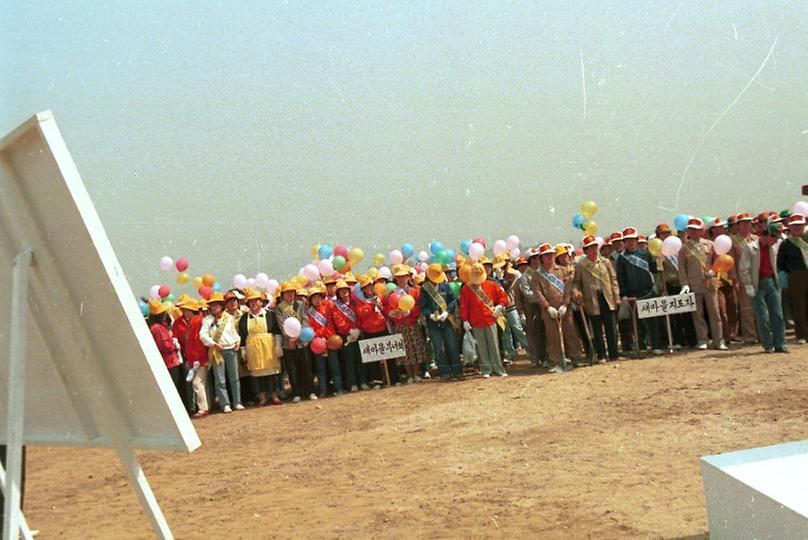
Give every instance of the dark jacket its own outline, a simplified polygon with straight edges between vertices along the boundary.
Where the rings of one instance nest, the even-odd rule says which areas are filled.
[[[616,267],[617,278],[621,296],[626,297],[647,298],[655,295],[654,282],[651,272],[656,272],[656,263],[655,259],[648,251],[639,249],[631,252],[627,250],[618,257]],[[649,270],[647,271],[634,265],[626,259],[626,255],[635,255],[648,263]]]

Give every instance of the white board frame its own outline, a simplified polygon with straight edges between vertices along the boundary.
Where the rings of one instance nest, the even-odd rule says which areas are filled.
[[[5,421],[0,437],[7,442],[7,473],[0,483],[7,498],[3,538],[17,538],[24,519],[19,509],[19,488],[22,444],[32,444],[111,447],[115,450],[157,535],[162,538],[171,538],[171,532],[134,453],[135,449],[171,450],[189,452],[200,446],[200,441],[170,378],[95,209],[52,114],[48,111],[33,116],[0,141],[0,250],[6,261],[14,260],[10,321],[8,378],[0,388],[7,389],[6,415],[0,415],[0,421]],[[113,308],[108,316],[118,318],[126,339],[121,353],[146,379],[147,396],[130,395],[126,400],[116,391],[113,374],[98,353],[101,348],[91,325],[82,320],[82,308],[70,292],[85,285],[57,265],[60,247],[49,244],[49,235],[57,235],[61,231],[47,230],[36,217],[32,201],[26,199],[21,186],[28,182],[59,182],[60,192],[66,190],[73,206],[68,219],[75,227],[78,213],[82,231],[71,239],[98,258],[93,263],[99,275],[90,276],[112,292],[104,301]],[[26,431],[23,412],[28,338],[26,334],[32,320],[57,373],[43,384],[42,391],[61,385],[80,424],[80,433],[68,435],[62,433],[29,435]],[[150,421],[135,427],[130,413],[145,405],[158,411],[163,432],[156,436]],[[46,171],[55,170],[58,178],[27,177],[13,166],[15,159],[24,159],[42,164]],[[18,155],[21,149],[32,147],[39,149],[37,154]]]

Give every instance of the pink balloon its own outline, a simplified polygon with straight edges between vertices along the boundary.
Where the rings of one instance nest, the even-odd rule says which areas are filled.
[[[326,340],[321,337],[317,337],[312,340],[310,347],[312,352],[317,355],[321,354],[325,351],[327,347]]]
[[[334,248],[333,255],[336,256],[341,256],[345,258],[347,260],[349,257],[349,252],[348,248],[344,245],[338,245]]]
[[[327,259],[323,259],[317,262],[317,267],[311,266],[318,270],[318,273],[325,277],[328,277],[334,274],[335,272],[332,261]],[[311,281],[315,281],[319,279],[319,275],[309,276],[308,274],[307,276]]]
[[[722,255],[726,254],[731,250],[732,246],[732,242],[729,236],[722,234],[715,238],[714,243],[714,250],[717,255]]]
[[[403,254],[398,250],[394,250],[390,252],[390,259],[393,264],[399,264],[403,262]]]
[[[469,253],[468,253],[472,260],[476,261],[480,259],[484,255],[485,249],[483,245],[478,242],[473,242],[469,248]]]
[[[310,263],[303,267],[302,271],[302,275],[310,281],[316,281],[320,276],[321,271],[317,268],[324,263],[331,263],[326,260],[318,261],[317,265]]]

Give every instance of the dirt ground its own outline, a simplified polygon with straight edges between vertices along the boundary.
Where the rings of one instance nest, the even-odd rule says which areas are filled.
[[[586,367],[564,375],[543,374],[521,361],[511,367],[512,377],[449,383],[435,381],[317,401],[216,415],[195,423],[204,446],[191,455],[143,452],[141,462],[177,538],[383,537],[484,538],[625,537],[706,538],[707,520],[698,456],[808,438],[808,347],[793,346],[791,355],[763,354],[755,347],[723,352],[712,351]],[[31,526],[41,531],[39,538],[148,537],[152,534],[113,452],[33,447],[29,453],[29,479],[25,507]]]

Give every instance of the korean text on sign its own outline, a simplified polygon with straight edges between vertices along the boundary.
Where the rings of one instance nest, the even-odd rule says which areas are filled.
[[[370,363],[390,359],[404,357],[406,353],[402,334],[392,334],[394,335],[362,340],[358,342],[363,363]]]
[[[636,304],[638,317],[641,319],[696,311],[695,293],[675,295],[641,300],[637,300]]]

